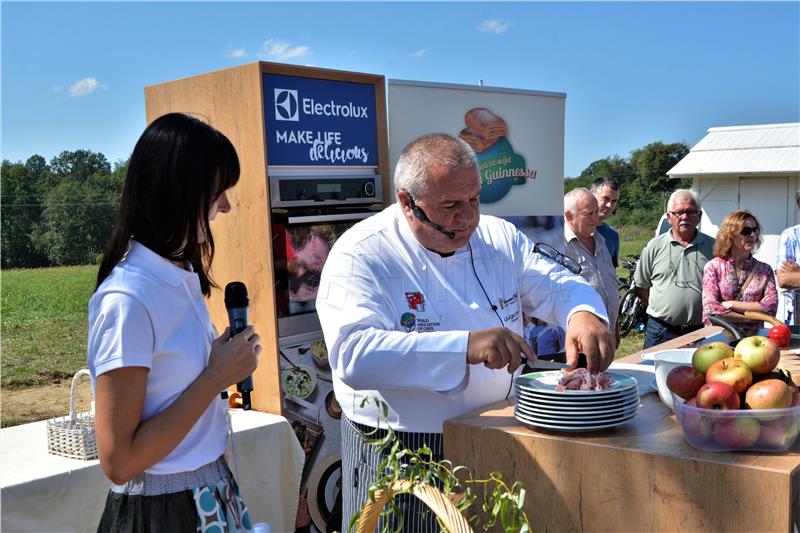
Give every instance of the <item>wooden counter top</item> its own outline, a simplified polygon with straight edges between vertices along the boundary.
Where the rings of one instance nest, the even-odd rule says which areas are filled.
[[[639,415],[627,424],[616,428],[584,433],[569,433],[536,429],[524,425],[513,417],[513,401],[502,401],[476,412],[444,422],[444,456],[456,464],[470,466],[476,476],[484,476],[499,470],[506,480],[524,482],[527,489],[525,508],[534,531],[792,531],[793,527],[800,529],[800,438],[790,451],[779,453],[740,452],[732,453],[710,453],[695,449],[686,442],[672,412],[662,404],[656,393],[643,395]],[[689,335],[696,341],[720,330],[714,326]],[[629,363],[640,361],[639,353],[620,360]],[[658,349],[685,346],[686,336],[675,346],[660,345]],[[800,358],[786,353],[787,363]],[[793,376],[800,379],[800,368]]]

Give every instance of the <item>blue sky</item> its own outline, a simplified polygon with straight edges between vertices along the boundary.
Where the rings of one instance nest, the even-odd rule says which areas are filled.
[[[507,3],[462,2],[414,3],[131,2],[1,2],[2,27],[2,158],[17,162],[37,153],[49,159],[63,150],[88,149],[103,153],[112,162],[127,157],[145,125],[144,86],[258,60],[267,60],[379,74],[391,78],[476,85],[481,78],[487,86],[566,92],[565,175],[576,176],[593,161],[613,154],[623,155],[652,141],[697,143],[712,126],[800,122],[800,2],[758,3],[621,2]]]

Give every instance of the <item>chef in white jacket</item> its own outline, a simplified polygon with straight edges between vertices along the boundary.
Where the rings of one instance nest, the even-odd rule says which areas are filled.
[[[448,134],[430,134],[412,141],[402,152],[395,171],[397,202],[353,227],[337,240],[324,266],[316,305],[328,349],[335,393],[342,408],[342,465],[343,529],[367,499],[368,484],[375,479],[380,457],[373,446],[363,444],[362,434],[387,423],[410,450],[425,444],[441,459],[443,421],[513,395],[513,376],[524,354],[529,360],[536,357],[523,337],[523,313],[563,326],[566,331],[567,361],[576,366],[579,352],[586,353],[590,372],[603,371],[613,360],[613,344],[602,299],[580,276],[574,275],[554,261],[533,251],[534,245],[512,225],[493,216],[480,215],[479,202],[481,183],[474,153],[466,143]],[[425,506],[412,497],[399,502],[404,515],[404,531],[436,531],[433,513],[420,513]],[[372,398],[388,404],[386,423]]]

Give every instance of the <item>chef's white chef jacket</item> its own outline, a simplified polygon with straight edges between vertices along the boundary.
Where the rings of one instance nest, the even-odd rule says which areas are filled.
[[[522,312],[565,327],[574,311],[587,310],[608,322],[601,297],[583,279],[533,251],[533,243],[508,222],[484,214],[468,245],[446,258],[419,245],[397,203],[377,214],[355,225],[337,240],[324,266],[316,305],[329,353],[335,394],[347,418],[374,427],[384,418],[372,397],[389,404],[388,422],[395,430],[417,432],[442,432],[442,422],[512,395],[512,377],[506,369],[492,370],[482,365],[466,365],[468,332],[503,325],[521,335],[523,331]]]

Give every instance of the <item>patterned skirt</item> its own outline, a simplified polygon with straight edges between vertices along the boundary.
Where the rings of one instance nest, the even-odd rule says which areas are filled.
[[[108,494],[103,514],[98,527],[98,532],[141,533],[180,532],[225,533],[251,532],[252,527],[246,506],[241,496],[237,485],[224,459],[220,458],[193,471],[170,474],[158,474],[142,473],[123,485],[112,485]]]

